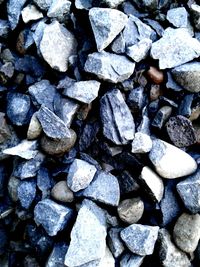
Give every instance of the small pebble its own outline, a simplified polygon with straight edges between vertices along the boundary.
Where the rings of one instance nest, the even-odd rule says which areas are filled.
[[[157,69],[156,67],[151,66],[149,70],[147,71],[147,75],[151,80],[153,83],[157,84],[161,84],[164,80],[164,75],[162,71]]]
[[[52,198],[56,200],[57,201],[63,202],[64,203],[73,202],[74,198],[74,197],[73,193],[68,186],[66,181],[61,181],[54,185],[54,186],[51,191],[51,194]]]

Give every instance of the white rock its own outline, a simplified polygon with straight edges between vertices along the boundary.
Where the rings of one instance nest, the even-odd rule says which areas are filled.
[[[147,57],[147,56],[152,44],[152,40],[150,39],[145,39],[147,38],[143,39],[136,44],[127,48],[127,52],[126,52],[128,56],[132,58],[134,61],[139,62]]]
[[[150,151],[152,147],[152,141],[150,137],[146,134],[145,133],[137,132],[135,135],[135,136],[132,143],[132,153],[146,153]]]
[[[70,12],[71,2],[67,0],[53,0],[53,1],[48,11],[47,16],[50,17],[57,18],[60,22],[64,22],[67,15],[69,15]]]
[[[170,179],[182,177],[190,174],[196,171],[197,167],[197,164],[195,160],[189,155],[185,152],[178,148],[166,142],[159,139],[157,139],[153,141],[153,145],[152,149],[149,154],[149,157],[155,168],[158,173],[161,177]]]
[[[22,18],[24,22],[24,23],[28,23],[30,21],[37,20],[41,18],[43,18],[43,14],[33,5],[29,5],[27,6],[22,10],[21,15],[22,13]]]

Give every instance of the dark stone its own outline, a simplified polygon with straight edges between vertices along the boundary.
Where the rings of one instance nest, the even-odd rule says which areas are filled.
[[[99,124],[96,120],[95,122],[93,122],[86,124],[80,137],[79,142],[79,147],[80,151],[84,151],[89,147],[90,147],[92,143],[93,143],[98,132],[100,128]]]
[[[196,144],[196,138],[194,129],[190,120],[184,117],[185,116],[178,115],[178,116],[170,118],[166,125],[167,132],[171,141],[172,141],[175,146],[179,147],[183,147],[193,145],[195,142]]]
[[[48,197],[50,196],[50,192],[54,184],[54,182],[47,168],[43,167],[41,168],[40,168],[37,174],[37,185],[40,190],[42,193],[42,197],[43,199]]]
[[[5,192],[6,186],[6,168],[4,164],[0,164],[0,197],[3,197]]]
[[[170,116],[172,112],[172,107],[168,106],[165,106],[158,110],[158,111],[151,124],[154,127],[158,129],[162,129],[164,125]]]
[[[5,118],[5,114],[1,112],[0,113],[0,144],[5,142],[5,141],[11,137],[11,132]]]
[[[24,180],[26,181],[21,181],[18,187],[18,198],[22,207],[26,209],[30,208],[31,205],[36,195],[36,181],[34,180]]]
[[[6,230],[2,224],[0,224],[0,255],[3,255],[4,254],[6,250],[6,246],[8,241],[8,236]]]
[[[134,178],[135,177],[132,177],[128,171],[124,171],[117,177],[118,179],[118,180],[120,187],[120,193],[122,196],[132,192],[137,192],[139,189],[140,188],[138,184]]]
[[[178,110],[178,115],[181,115],[186,117],[190,117],[190,116],[192,112],[192,103],[194,98],[194,94],[187,94],[187,96],[186,94],[180,103]]]
[[[132,89],[128,97],[127,103],[128,105],[131,109],[133,113],[139,113],[141,111],[145,104],[146,100],[146,95],[144,93],[144,88],[140,86],[140,87]]]
[[[55,244],[51,253],[52,254],[50,254],[45,266],[48,267],[64,267],[64,263],[65,255],[66,254],[68,249],[68,245],[66,243],[60,242]]]

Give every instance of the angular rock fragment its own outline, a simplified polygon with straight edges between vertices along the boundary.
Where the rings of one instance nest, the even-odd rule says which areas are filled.
[[[56,184],[55,185],[52,189],[51,194],[52,198],[56,200],[57,201],[65,203],[72,202],[74,199],[74,195],[73,193],[68,186],[66,181],[61,181]]]
[[[188,177],[184,180],[177,184],[176,188],[185,206],[189,211],[193,213],[197,213],[200,212],[200,203],[199,199],[200,191],[200,173],[199,168],[196,173]]]
[[[131,152],[134,153],[146,153],[150,151],[152,147],[152,141],[150,137],[146,134],[139,132],[138,131],[135,135],[135,136],[132,143],[132,148]]]
[[[123,29],[125,26],[128,20],[128,18],[125,14],[120,11],[115,9],[103,8],[91,8],[89,12],[89,17],[92,28],[94,35],[97,47],[97,50],[100,52],[106,48]]]
[[[194,252],[197,247],[200,237],[200,214],[192,215],[185,213],[183,213],[178,219],[174,227],[173,232],[173,237],[176,244],[181,250],[187,253],[191,253]]]
[[[184,116],[179,115],[175,117],[171,117],[167,123],[166,122],[166,127],[168,135],[173,144],[178,147],[185,147],[193,145],[195,142],[196,144],[196,138],[194,129],[190,120],[184,117]]]
[[[42,199],[47,198],[50,196],[50,191],[54,184],[54,182],[49,172],[46,168],[42,167],[43,168],[40,168],[37,174],[37,186],[42,193]]]
[[[154,246],[158,236],[159,227],[157,226],[152,226],[137,224],[133,224],[121,231],[121,237],[124,242],[131,252],[137,254],[141,256],[150,255],[152,254],[154,250]]]
[[[52,0],[33,0],[34,3],[41,9],[47,11],[50,7],[52,3]]]
[[[171,239],[171,237],[169,233],[165,228],[159,230],[158,238],[159,246],[159,251],[160,261],[163,267],[178,267],[176,266],[183,267],[190,267],[191,265],[189,259],[186,254],[176,247],[173,243]]]
[[[93,179],[95,174],[97,170],[94,166],[90,164],[85,161],[79,159],[75,159],[72,164],[71,164],[69,169],[69,173],[67,177],[67,183],[70,189],[74,192],[80,191],[80,190],[84,189],[89,186],[89,185]]]
[[[73,85],[69,87],[64,90],[63,94],[69,97],[84,103],[89,104],[98,96],[98,92],[100,87],[100,82],[94,80],[90,80],[88,81],[82,81],[73,83]]]
[[[39,20],[37,19],[43,18],[43,14],[33,5],[29,5],[27,6],[22,10],[21,15],[22,13],[22,18],[25,24],[26,23],[27,23],[34,20]]]
[[[121,175],[117,177],[118,179],[118,180],[120,187],[120,193],[121,195],[125,195],[132,192],[137,192],[139,189],[140,188],[138,184],[134,178],[132,177],[128,171],[125,171],[119,174]]]
[[[79,266],[90,263],[93,261],[100,260],[104,256],[106,247],[106,219],[104,211],[91,201],[87,200],[84,200],[80,209],[75,223],[71,232],[71,241],[67,252],[65,258],[65,265],[70,266]]]
[[[199,57],[200,53],[200,44],[197,39],[191,37],[191,36],[186,29],[182,28],[177,29],[167,28],[164,33],[163,37],[159,40],[158,41],[153,43],[152,46],[151,51],[151,55],[154,59],[158,59],[159,61],[159,65],[160,69],[172,68],[188,62],[194,59],[195,58]]]
[[[19,21],[20,16],[21,12],[21,11],[23,7],[27,1],[28,0],[10,0],[7,2],[7,6],[8,20],[9,20],[11,29],[14,30],[16,27]]]
[[[103,132],[105,136],[116,144],[118,145],[122,144],[126,144],[130,141],[133,140],[135,131],[135,126],[133,118],[131,113],[126,104],[120,91],[116,89],[107,93],[101,98],[100,103],[101,103],[100,110],[101,118],[103,125]]]
[[[186,28],[190,26],[191,27],[189,19],[189,15],[187,11],[184,7],[179,7],[177,8],[173,8],[169,10],[168,9],[167,16],[167,20],[174,26],[178,28]]]
[[[127,253],[123,255],[120,262],[120,267],[140,267],[142,264],[144,260],[144,256],[140,256],[135,254],[129,253]]]
[[[146,97],[144,91],[144,87],[141,86],[133,89],[132,89],[128,97],[128,102],[127,100],[128,105],[133,113],[137,113],[141,112],[141,111],[144,106],[146,101]]]
[[[154,118],[151,124],[154,127],[158,129],[162,129],[164,125],[169,118],[172,113],[172,107],[168,106],[163,106],[163,107],[159,109]]]
[[[68,249],[68,245],[62,242],[60,242],[55,244],[51,253],[49,256],[45,266],[48,267],[62,267],[64,262],[65,255]],[[35,267],[34,265],[33,267]]]
[[[108,244],[110,249],[112,253],[115,258],[119,257],[124,251],[125,250],[122,240],[120,238],[120,233],[122,229],[123,228],[114,228],[114,227],[110,229],[108,233]]]
[[[118,55],[111,53],[103,51],[98,53],[96,52],[88,55],[88,57],[84,67],[85,71],[91,73],[95,75],[100,79],[113,83],[116,83],[121,82],[127,79],[133,74],[135,67],[135,63],[131,62],[129,59],[122,55]]]
[[[68,68],[68,63],[69,57],[75,54],[76,52],[77,43],[75,38],[74,35],[58,22],[56,21],[55,21],[50,24],[45,26],[42,39],[41,38],[40,46],[40,50],[42,55],[45,60],[52,68],[57,70],[61,72],[65,72]]]
[[[128,47],[126,53],[126,54],[136,62],[139,62],[147,57],[147,56],[152,44],[152,40],[148,39],[142,39],[142,40],[138,42],[138,43]]]
[[[118,206],[120,197],[120,192],[119,185],[118,181],[116,177],[108,173],[101,171],[95,175],[95,177],[88,187],[80,193],[80,197],[81,196],[87,197],[95,201],[109,205],[114,206]]]
[[[90,10],[88,9],[92,8],[92,4],[93,0],[75,0],[75,5],[77,9],[81,9]]]
[[[172,74],[176,82],[184,88],[185,90],[196,93],[200,92],[200,63],[196,61],[192,61],[194,62],[187,63],[177,67],[172,70]]]
[[[65,21],[69,15],[70,14],[71,2],[67,0],[63,0],[57,1],[58,0],[53,0],[51,5],[49,9],[48,10],[47,16],[51,18],[56,18],[60,23],[65,22]]]
[[[38,138],[42,132],[42,128],[40,123],[38,119],[37,120],[37,115],[38,114],[34,113],[30,121],[30,122],[27,133],[27,138],[28,140],[32,140]]]
[[[190,174],[196,171],[197,167],[197,165],[194,159],[189,155],[185,152],[170,144],[159,139],[157,139],[153,141],[153,145],[152,149],[149,154],[149,157],[155,168],[158,173],[161,177],[170,179],[182,177]]]
[[[28,209],[31,205],[36,195],[36,184],[35,180],[28,180],[26,181],[21,181],[18,186],[18,198],[22,207],[26,209]]]
[[[6,20],[4,20],[0,19],[0,37],[6,38],[10,30],[10,26],[8,21]]]
[[[57,233],[65,228],[72,216],[72,209],[69,208],[58,204],[55,202],[49,199],[45,199],[43,200],[38,202],[34,210],[34,219],[37,225],[42,225],[43,227],[50,236],[55,236]]]
[[[62,120],[46,107],[42,106],[38,112],[37,113],[37,117],[41,125],[44,132],[48,137],[53,139],[60,140],[66,138],[70,138],[71,136],[71,135],[70,131]]]

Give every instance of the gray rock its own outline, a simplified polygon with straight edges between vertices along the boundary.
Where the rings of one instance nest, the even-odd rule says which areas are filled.
[[[120,233],[122,229],[123,228],[111,228],[108,233],[108,244],[111,251],[114,257],[117,258],[123,253],[125,249],[122,241],[120,237]]]
[[[133,194],[133,192],[137,192],[139,189],[140,188],[137,182],[136,183],[136,179],[133,178],[128,171],[123,171],[123,173],[122,171],[118,177],[117,177],[119,182],[120,188],[120,194],[124,196],[125,195],[132,192]]]
[[[49,256],[45,265],[45,267],[64,267],[64,262],[65,254],[66,254],[68,249],[68,245],[62,242],[55,244],[51,253]]]
[[[142,264],[144,260],[144,256],[135,255],[133,254],[127,253],[123,255],[120,262],[120,267],[140,267]]]
[[[74,145],[76,141],[77,137],[76,133],[71,129],[70,130],[70,137],[64,138],[60,140],[52,139],[45,135],[41,138],[41,147],[44,152],[50,155],[62,155],[70,150]]]
[[[30,119],[32,115],[32,108],[30,98],[29,96],[24,94],[18,93],[9,93],[7,97],[7,115],[8,117],[14,125],[20,126],[28,124]]]
[[[189,15],[187,11],[184,7],[180,7],[176,8],[173,8],[169,10],[168,10],[166,19],[174,26],[178,28],[186,27],[184,28],[186,28],[190,26]]]
[[[184,89],[180,86],[180,85],[176,83],[172,76],[171,72],[169,70],[167,73],[167,80],[166,87],[169,89],[171,89],[175,91],[180,91]]]
[[[6,140],[10,139],[10,138],[12,134],[8,125],[5,117],[5,113],[0,112],[0,144],[4,143]]]
[[[8,21],[6,20],[4,20],[0,19],[0,36],[4,38],[6,38],[10,30],[10,26]]]
[[[57,183],[56,183],[52,189],[51,194],[52,198],[56,200],[57,201],[59,201],[65,203],[72,202],[74,199],[74,195],[73,193],[68,186],[66,181],[61,181]]]
[[[187,63],[175,68],[172,70],[172,74],[176,82],[186,90],[190,92],[194,92],[195,93],[200,92],[200,63],[195,61],[192,62],[188,63]]]
[[[70,138],[71,136],[71,135],[70,131],[62,120],[46,107],[42,106],[38,112],[37,113],[37,117],[41,125],[44,132],[48,137],[53,139],[60,140],[66,138]]]
[[[14,67],[12,63],[11,62],[7,62],[1,66],[0,71],[0,72],[6,76],[6,80],[8,78],[12,78],[14,73]]]
[[[40,43],[40,50],[42,55],[45,60],[52,68],[57,70],[61,72],[65,72],[68,68],[68,65],[69,57],[76,54],[76,50],[77,44],[76,40],[73,34],[66,29],[63,25],[56,21],[55,21],[50,24],[45,26],[43,33],[43,36]]]
[[[134,121],[131,113],[121,93],[118,89],[114,89],[103,96],[100,101],[100,109],[101,119],[103,126],[103,133],[105,137],[109,139],[113,142],[118,145],[122,144],[126,144],[130,141],[134,139],[135,127]]]
[[[53,0],[33,0],[34,3],[41,9],[47,11],[50,7],[52,3]]]
[[[26,181],[21,181],[18,186],[18,198],[22,207],[26,209],[30,208],[31,205],[36,195],[36,184],[35,180],[28,180]]]
[[[138,222],[141,218],[143,214],[144,210],[144,204],[142,200],[138,197],[137,198],[127,199],[124,200],[120,202],[118,208],[117,207],[118,214],[121,220],[126,223],[128,224],[132,224]]]
[[[146,96],[144,91],[144,87],[140,86],[131,90],[130,94],[128,95],[128,99],[127,103],[133,113],[140,113],[142,109],[145,105],[146,100]]]
[[[119,185],[118,181],[116,177],[108,173],[101,171],[97,173],[95,177],[88,187],[80,193],[80,197],[81,196],[87,197],[95,201],[109,205],[114,206],[118,206],[120,197],[120,192]]]
[[[24,140],[16,146],[14,147],[8,148],[4,150],[3,149],[3,153],[9,155],[18,156],[20,157],[28,160],[34,158],[37,154],[38,152],[37,147],[38,149],[38,145],[37,141],[32,141]]]
[[[100,260],[104,256],[106,247],[106,220],[104,211],[91,201],[87,200],[84,200],[80,209],[75,223],[72,229],[71,234],[71,239],[70,243],[69,248],[66,255],[64,264],[68,266],[81,266],[85,264],[89,263],[93,261]]]
[[[126,44],[125,40],[123,36],[123,35],[122,31],[115,39],[112,43],[111,45],[111,49],[114,53],[118,54],[122,54],[125,53],[126,49]]]
[[[200,237],[200,214],[192,215],[185,213],[183,213],[178,219],[174,227],[173,232],[173,237],[176,244],[181,250],[187,253],[191,253],[194,252],[197,247]]]
[[[127,79],[133,74],[135,67],[135,63],[131,62],[129,59],[124,56],[102,51],[98,53],[96,52],[88,55],[88,57],[84,67],[85,71],[94,74],[100,79],[113,83],[116,83],[121,82]]]
[[[60,231],[64,229],[69,222],[72,216],[73,211],[69,208],[61,205],[49,199],[45,199],[43,200],[38,202],[34,210],[34,219],[37,225],[42,225],[45,230],[50,236],[54,236]]]
[[[42,132],[42,128],[40,123],[38,119],[37,118],[36,112],[35,112],[32,117],[30,121],[30,122],[27,133],[27,139],[30,140],[37,139],[40,135]]]
[[[199,30],[200,30],[200,6],[196,4],[192,4],[190,8],[191,16],[192,14],[191,18],[193,21],[196,29]]]
[[[157,226],[150,226],[138,224],[133,224],[121,231],[121,237],[124,242],[131,252],[137,254],[141,256],[149,255],[153,254],[155,243],[157,239],[158,235],[159,227]]]
[[[200,53],[200,43],[196,39],[191,37],[191,36],[185,28],[181,28],[177,29],[167,28],[164,33],[163,37],[159,40],[153,43],[152,46],[151,51],[151,55],[154,59],[158,59],[159,61],[159,65],[160,69],[172,68],[188,62],[194,59],[195,58],[199,57]]]
[[[9,196],[13,202],[17,202],[18,200],[18,187],[20,183],[20,180],[13,176],[12,175],[9,179],[8,184],[8,190]]]
[[[159,130],[162,129],[165,124],[169,118],[172,113],[173,110],[171,106],[164,106],[160,108],[156,114],[151,124],[153,127],[159,129]]]
[[[28,91],[35,106],[38,108],[42,105],[53,111],[53,105],[54,99],[57,95],[58,94],[55,87],[53,85],[52,86],[48,80],[42,80],[38,82],[37,82],[29,87],[28,90]]]
[[[142,40],[138,42],[138,43],[128,47],[126,51],[126,54],[136,62],[139,62],[147,57],[148,54],[152,44],[152,40],[148,39],[142,39]]]
[[[60,0],[62,1],[53,0],[51,5],[49,9],[48,10],[47,16],[51,18],[55,18],[60,22],[65,22],[69,15],[70,14],[71,2],[67,0]]]
[[[200,170],[198,169],[196,173],[188,177],[184,180],[178,183],[176,187],[179,194],[185,206],[189,211],[193,213],[197,213],[200,212],[200,203],[199,199],[200,191]]]
[[[179,266],[180,267],[190,267],[191,265],[190,261],[185,253],[183,252],[175,246],[171,240],[171,237],[169,233],[166,229],[160,229],[159,232],[158,236],[159,250],[159,255],[161,263],[163,267],[175,267]]]
[[[131,152],[134,153],[146,153],[150,151],[152,147],[152,141],[150,137],[146,134],[139,132],[138,131],[135,135],[135,136],[132,143],[132,148]]]
[[[92,28],[94,35],[97,47],[97,50],[100,52],[106,48],[123,29],[125,26],[128,20],[128,18],[125,14],[120,11],[115,9],[105,8],[95,8],[95,7],[90,9],[89,13],[89,17]]]
[[[148,194],[149,196],[153,201],[160,202],[163,196],[164,190],[164,185],[162,179],[153,171],[148,167],[146,165],[142,170],[141,174],[139,178],[141,183],[142,183],[144,189]]]
[[[88,187],[91,182],[92,181],[97,170],[96,167],[83,160],[77,159],[76,158],[70,166],[69,171],[67,178],[67,183],[70,189],[74,192],[76,192],[86,188],[87,187]]]
[[[94,80],[90,80],[88,81],[82,81],[73,83],[73,85],[69,87],[64,90],[63,94],[69,97],[84,103],[89,104],[98,96],[98,94],[100,87],[100,82]]]
[[[138,2],[137,0],[133,0],[133,1],[138,7],[138,8],[142,9],[142,8],[146,10],[144,11],[156,11],[154,10],[159,9],[160,5],[162,6],[162,4],[161,4],[164,1],[160,1],[162,2],[160,3],[159,2],[158,0],[142,0]]]
[[[21,12],[21,11],[23,7],[27,1],[28,0],[9,0],[7,3],[7,8],[8,18],[10,25],[10,26],[13,31],[16,27],[19,21],[20,16]]]
[[[92,8],[93,0],[75,0],[75,5],[77,9],[81,9],[90,10],[88,9]]]
[[[196,143],[196,140],[195,131],[190,120],[181,115],[177,115],[179,116],[171,117],[166,124],[166,129],[169,137],[173,144],[178,147],[185,147],[190,146]]]
[[[37,20],[43,18],[43,16],[42,12],[41,12],[33,5],[28,5],[24,8],[23,9],[21,13],[22,17],[22,18],[24,22],[24,23],[28,23],[28,22]]]
[[[152,149],[149,154],[149,157],[155,168],[158,173],[161,177],[171,179],[185,176],[191,174],[196,171],[197,167],[196,161],[188,154],[187,153],[172,145],[159,139],[157,139],[153,141],[153,145]]]
[[[43,19],[41,20],[37,23],[33,24],[33,27],[32,25],[31,29],[33,33],[33,38],[37,48],[37,51],[38,55],[42,56],[41,54],[40,47],[40,43],[42,39],[44,30],[46,26],[46,19]]]

